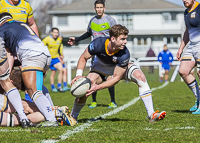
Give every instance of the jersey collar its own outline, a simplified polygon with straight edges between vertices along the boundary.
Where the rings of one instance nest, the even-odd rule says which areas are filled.
[[[196,3],[194,7],[194,8],[187,12],[189,13],[193,11],[195,8],[196,10],[196,8],[199,4],[200,3],[196,1]]]
[[[116,53],[120,51],[118,50],[113,53],[109,54],[108,51],[108,46],[109,40],[108,38],[105,42],[105,50],[107,55],[110,56],[114,55]]]

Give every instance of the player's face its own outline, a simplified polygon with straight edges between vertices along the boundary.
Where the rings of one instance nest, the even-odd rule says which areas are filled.
[[[168,50],[167,46],[164,46],[164,51],[167,51]]]
[[[104,8],[103,4],[96,4],[95,9],[97,16],[102,16],[104,14],[105,6]]]
[[[54,29],[51,34],[53,39],[56,39],[59,35],[59,31],[55,29]]]
[[[115,38],[115,42],[113,43],[115,43],[115,47],[119,49],[119,50],[123,50],[127,42],[127,39],[128,35],[120,35],[116,40]]]
[[[186,8],[192,8],[193,5],[195,0],[183,0],[183,3]]]

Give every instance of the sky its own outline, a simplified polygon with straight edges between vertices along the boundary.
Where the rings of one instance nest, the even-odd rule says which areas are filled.
[[[165,1],[169,1],[169,2],[177,4],[184,7],[182,0],[167,0]],[[199,2],[200,2],[200,0],[196,0]]]

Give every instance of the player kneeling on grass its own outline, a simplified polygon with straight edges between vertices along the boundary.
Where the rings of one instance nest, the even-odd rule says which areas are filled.
[[[96,39],[90,43],[88,47],[81,56],[78,62],[77,69],[76,77],[72,80],[72,84],[78,79],[82,77],[82,74],[86,64],[87,60],[95,56],[93,64],[92,64],[90,72],[87,76],[93,83],[92,87],[88,90],[86,95],[80,98],[76,98],[74,104],[73,109],[71,114],[76,120],[80,111],[85,104],[88,96],[97,91],[106,88],[110,87],[118,83],[122,79],[128,80],[132,81],[138,85],[139,89],[139,94],[144,103],[146,110],[148,114],[149,122],[154,122],[163,119],[166,114],[165,110],[159,113],[154,111],[151,92],[145,76],[141,70],[133,64],[129,63],[130,55],[129,51],[126,46],[128,34],[129,30],[125,27],[120,25],[114,25],[109,31],[111,37],[101,37]]]
[[[3,95],[4,91],[1,87],[0,90],[0,126],[11,126],[11,127],[20,125],[20,123],[19,116],[16,114],[12,114],[16,112],[16,111],[12,105],[4,94]],[[59,122],[60,121],[61,121],[61,125],[68,125],[73,126],[77,123],[76,122],[70,115],[70,112],[68,107],[67,106],[57,107],[59,106],[54,106],[47,88],[44,85],[43,88],[43,93],[48,99],[51,104],[52,110],[56,111],[55,112],[55,116]],[[28,119],[32,121],[36,126],[37,127],[45,127],[45,124],[44,126],[43,121],[45,121],[45,117],[43,115],[39,110],[35,104],[35,103],[26,100],[22,100],[22,103],[23,107]],[[12,71],[10,77],[14,86],[16,86],[16,88],[22,91],[26,90],[25,89],[22,79],[21,74],[21,72],[19,68],[15,67]]]

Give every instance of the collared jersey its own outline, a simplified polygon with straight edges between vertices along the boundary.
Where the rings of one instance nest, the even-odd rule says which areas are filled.
[[[59,36],[56,40],[51,37],[53,36],[48,36],[46,37],[42,40],[45,46],[46,45],[47,46],[50,52],[52,58],[56,58],[60,56],[59,55],[58,51],[60,46],[62,46],[62,41],[60,37]]]
[[[88,25],[87,31],[90,33],[91,33],[92,37],[92,40],[96,39],[98,37],[109,37],[109,30],[112,26],[116,25],[116,23],[115,19],[114,19],[110,16],[106,14],[105,13],[104,17],[103,17],[99,19],[98,20],[97,16],[94,16],[90,21]]]
[[[128,66],[129,61],[130,57],[130,55],[129,51],[126,46],[125,46],[123,50],[120,50],[115,53],[111,54],[113,55],[108,55],[107,51],[107,47],[109,42],[109,38],[107,37],[101,37],[97,38],[90,43],[88,47],[88,50],[91,55],[95,55],[100,61],[106,65],[116,65],[120,67],[124,67]]]
[[[189,11],[186,8],[184,15],[185,22],[187,29],[188,27],[189,38],[191,42],[200,42],[200,31],[199,33],[200,29],[200,6],[198,2],[196,2],[196,4],[194,8],[195,9],[193,9]]]
[[[43,53],[48,56],[50,56],[48,49],[43,43],[37,35],[32,31],[28,25],[24,23],[19,21],[10,20],[1,26],[0,27],[0,36],[1,40],[5,42],[4,44],[7,49],[15,56],[17,56],[19,60],[24,57],[20,57],[22,56],[26,56],[29,54],[31,54],[33,56],[38,54],[39,53]],[[1,44],[3,45],[3,43],[0,43]]]
[[[8,0],[0,0],[0,13],[5,12],[7,12],[11,14],[12,15],[14,20],[19,21],[26,23],[27,21],[27,19],[31,18],[33,15],[33,11],[29,3],[24,0],[20,0],[20,3],[16,6],[9,3]]]

